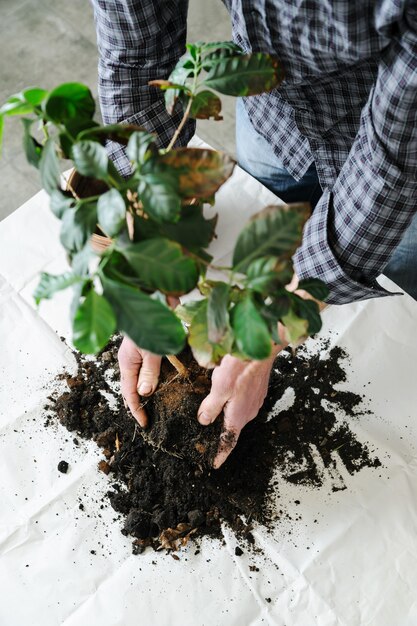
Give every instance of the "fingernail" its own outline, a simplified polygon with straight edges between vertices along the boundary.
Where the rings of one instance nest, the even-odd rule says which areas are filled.
[[[207,414],[203,412],[198,415],[198,420],[202,425],[206,425],[210,424],[212,420],[211,419]]]
[[[139,394],[143,396],[149,395],[152,391],[152,387],[151,383],[147,382],[142,382],[139,388]]]

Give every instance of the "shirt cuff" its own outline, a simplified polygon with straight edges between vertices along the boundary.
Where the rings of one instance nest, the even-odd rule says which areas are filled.
[[[330,293],[325,302],[332,304],[344,304],[367,299],[392,295],[400,295],[401,291],[393,293],[382,288],[375,279],[367,283],[358,281],[350,277],[341,266],[328,241],[328,230],[329,208],[332,201],[332,193],[327,189],[316,207],[313,214],[306,224],[304,229],[302,243],[293,257],[294,268],[297,275],[300,280],[308,278],[317,278],[321,280],[328,286]]]

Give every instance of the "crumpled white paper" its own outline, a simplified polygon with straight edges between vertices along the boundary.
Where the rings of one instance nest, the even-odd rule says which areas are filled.
[[[73,443],[73,436],[60,426],[45,429],[43,413],[53,378],[64,367],[75,367],[72,353],[60,336],[69,337],[68,304],[70,293],[63,292],[36,310],[31,296],[41,270],[57,273],[66,269],[65,255],[58,238],[59,223],[50,212],[46,195],[42,191],[0,224],[0,626],[230,626],[336,626],[415,626],[417,622],[417,387],[415,378],[417,347],[417,305],[408,295],[326,309],[323,334],[344,347],[352,358],[347,388],[366,395],[372,414],[350,421],[360,440],[369,444],[383,462],[383,468],[363,470],[351,477],[339,462],[337,477],[328,475],[328,485],[315,491],[281,483],[277,505],[302,521],[280,522],[272,535],[259,526],[254,532],[257,543],[263,547],[266,557],[257,557],[246,551],[240,558],[233,553],[238,541],[226,527],[226,546],[205,539],[198,556],[191,545],[180,554],[180,561],[149,551],[140,557],[131,555],[131,540],[120,535],[120,523],[105,499],[110,479],[97,471],[99,452],[92,442]],[[277,198],[239,169],[218,194],[215,210],[219,213],[219,238],[212,247],[217,260],[227,257],[237,233],[250,215]],[[68,460],[71,470],[65,475],[56,471],[59,460]],[[347,490],[331,493],[335,479],[345,482]],[[258,565],[260,572],[251,572],[248,565]],[[394,291],[395,286],[385,280],[384,285]]]

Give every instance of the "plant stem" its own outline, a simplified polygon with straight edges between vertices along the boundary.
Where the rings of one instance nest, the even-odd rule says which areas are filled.
[[[90,203],[97,201],[101,196],[99,195],[94,195],[96,196],[91,196],[84,198],[80,198],[79,200],[79,204]]]
[[[182,119],[171,140],[166,150],[166,152],[168,152],[172,149],[176,142],[188,118],[191,108],[193,99],[194,98],[190,97]]]
[[[44,135],[45,140],[47,140],[49,139],[49,135],[46,124],[43,120],[42,123],[42,131]]]
[[[229,272],[233,269],[228,266],[221,266],[213,264],[187,249],[186,252],[188,257],[192,258],[206,266],[206,267],[214,270],[223,271],[227,271]]]
[[[167,355],[166,357],[171,364],[176,370],[181,377],[188,378],[188,371],[187,369],[177,357],[173,355]]]

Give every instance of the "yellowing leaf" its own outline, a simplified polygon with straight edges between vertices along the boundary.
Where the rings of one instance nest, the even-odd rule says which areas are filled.
[[[232,174],[235,164],[233,159],[224,153],[212,150],[196,148],[179,148],[171,151],[160,157],[160,161],[171,169],[176,170],[179,177],[179,191],[182,196],[186,198],[210,198]]]
[[[286,315],[282,317],[282,321],[285,327],[284,331],[286,340],[290,343],[297,344],[303,341],[308,335],[308,320],[302,319],[298,317],[291,309]]]

